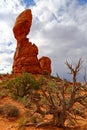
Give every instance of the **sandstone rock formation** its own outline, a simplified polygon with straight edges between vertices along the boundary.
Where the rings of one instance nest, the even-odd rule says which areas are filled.
[[[15,26],[14,24],[13,31],[14,35],[18,42],[19,41],[23,39],[26,39],[26,35],[30,32],[30,28],[32,23],[32,17],[31,10],[29,9],[27,9],[21,13],[16,19]]]
[[[44,56],[39,59],[39,60],[42,71],[42,74],[51,74],[51,62],[50,58]]]
[[[36,45],[31,43],[31,42],[28,41],[28,38],[26,38],[27,35],[30,31],[30,29],[32,21],[32,16],[31,11],[32,10],[28,9],[24,11],[17,17],[15,24],[13,28],[13,32],[15,37],[17,40],[17,46],[16,51],[14,57],[13,69],[13,73],[23,73],[21,72],[26,71],[32,73],[41,73],[41,70],[39,61],[37,57],[38,53],[38,49]]]
[[[14,37],[16,38],[17,42],[17,46],[14,57],[13,68],[13,73],[22,73],[24,71],[31,73],[39,74],[43,73],[43,69],[45,72],[45,70],[51,73],[51,61],[46,58],[47,59],[41,58],[43,59],[38,60],[37,56],[38,54],[38,47],[34,44],[31,43],[27,37],[26,37],[29,32],[30,32],[30,28],[32,23],[32,17],[31,10],[29,9],[27,9],[21,13],[16,19],[16,21],[13,28]],[[44,62],[46,66],[45,67],[43,63],[42,62],[44,59]],[[47,69],[46,67],[47,65]]]

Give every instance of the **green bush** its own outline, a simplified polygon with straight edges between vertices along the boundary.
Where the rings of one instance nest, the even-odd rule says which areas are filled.
[[[19,109],[15,106],[11,104],[5,104],[5,105],[0,107],[0,114],[5,115],[7,117],[17,117],[19,114]]]
[[[7,84],[7,88],[8,88],[11,94],[14,98],[23,97],[27,95],[27,94],[31,94],[31,91],[34,90],[38,90],[40,85],[40,82],[36,80],[35,79],[33,75],[28,73],[24,73],[20,76],[15,77],[15,79],[14,80],[10,80]]]

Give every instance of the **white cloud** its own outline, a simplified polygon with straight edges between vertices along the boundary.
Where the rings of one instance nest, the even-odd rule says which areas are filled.
[[[49,1],[44,0],[42,3],[42,1],[38,1],[36,0],[36,6],[32,8],[33,14],[33,22],[30,35],[31,40],[35,42],[39,47],[39,51],[40,51],[39,57],[42,55],[47,55],[51,57],[52,61],[52,65],[53,73],[59,72],[58,73],[61,75],[63,75],[64,71],[66,72],[67,71],[64,62],[65,64],[66,59],[70,59],[72,61],[73,59],[77,61],[81,56],[83,58],[85,62],[85,67],[86,65],[86,59],[87,51],[86,53],[87,47],[87,42],[86,44],[87,38],[87,4],[83,5],[79,5],[75,0],[69,1],[71,0],[53,0],[55,1],[47,0]]]
[[[20,3],[18,0],[1,0],[0,3],[0,73],[6,73],[11,71],[12,62],[13,58],[13,53],[15,49],[16,45],[16,40],[14,38],[12,30],[15,20],[15,19],[19,12],[22,12],[20,11],[24,10],[24,8]],[[10,42],[11,44],[11,45],[9,44]]]

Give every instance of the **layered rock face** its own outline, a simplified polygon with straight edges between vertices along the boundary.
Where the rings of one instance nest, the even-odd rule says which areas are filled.
[[[34,43],[33,45],[30,41],[29,43],[29,39],[26,37],[29,32],[30,32],[30,28],[32,23],[32,17],[31,10],[29,9],[27,9],[21,13],[16,19],[16,21],[13,28],[14,37],[16,38],[17,42],[17,46],[14,57],[13,68],[13,73],[22,73],[24,71],[31,73],[38,74],[42,74],[43,72],[43,68],[45,68],[41,66],[43,66],[41,62],[43,60],[38,60],[37,56],[38,54],[38,48]],[[50,62],[45,62],[48,64],[46,65],[51,67],[51,63]],[[48,66],[46,70],[50,72],[51,74],[51,68],[50,70]]]

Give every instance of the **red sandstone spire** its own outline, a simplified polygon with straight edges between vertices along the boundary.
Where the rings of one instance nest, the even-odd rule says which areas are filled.
[[[14,37],[16,38],[17,42],[17,46],[14,57],[13,68],[13,73],[22,73],[24,71],[31,73],[40,74],[46,71],[47,72],[51,73],[51,60],[48,58],[47,60],[47,57],[42,60],[41,58],[40,63],[37,57],[38,53],[38,47],[34,44],[33,44],[27,40],[29,39],[27,38],[26,37],[29,32],[30,32],[30,28],[32,23],[32,14],[30,9],[27,9],[20,14],[19,15],[16,19],[16,21],[13,28]],[[43,61],[44,59],[44,68],[41,62]],[[50,62],[48,62],[49,60]]]

